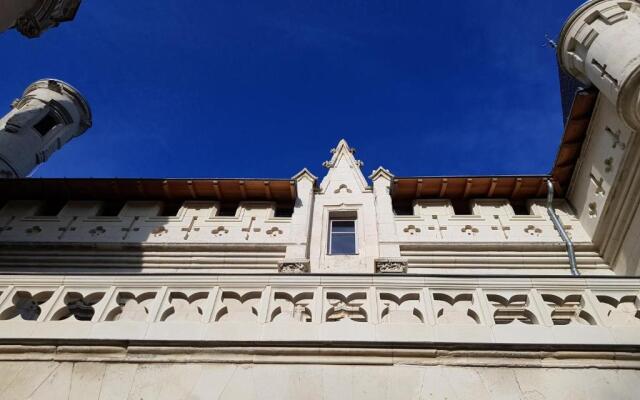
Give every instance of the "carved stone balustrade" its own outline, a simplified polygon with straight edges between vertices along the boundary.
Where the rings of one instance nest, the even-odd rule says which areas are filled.
[[[130,340],[283,341],[439,342],[639,345],[640,341],[640,279],[618,278],[498,278],[373,275],[363,276],[300,275],[295,278],[283,275],[117,276],[41,276],[37,277],[6,275],[0,278],[0,339],[126,339]]]

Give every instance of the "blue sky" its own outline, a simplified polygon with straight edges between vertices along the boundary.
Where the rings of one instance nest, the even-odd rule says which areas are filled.
[[[569,14],[581,1],[499,0],[467,1],[288,0],[178,1],[84,1],[73,23],[66,23],[31,41],[12,31],[0,35],[5,60],[1,66],[0,100],[8,106],[34,80],[48,76],[65,80],[80,90],[89,101],[94,115],[93,127],[56,154],[33,175],[39,177],[290,177],[305,166],[324,176],[321,164],[341,137],[346,138],[363,161],[365,174],[382,164],[398,176],[435,175],[532,174],[550,171],[563,129],[555,55],[551,49],[543,46],[546,34],[555,37]]]

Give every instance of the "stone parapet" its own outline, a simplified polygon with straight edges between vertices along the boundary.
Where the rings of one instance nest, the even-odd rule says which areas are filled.
[[[411,342],[447,342],[521,344],[530,343],[611,345],[640,345],[640,279],[598,278],[515,278],[357,275],[347,276],[323,275],[303,275],[295,277],[272,275],[232,276],[226,275],[174,276],[168,275],[142,276],[39,276],[12,275],[0,277],[0,339],[107,339],[193,341],[312,341]]]
[[[37,202],[12,201],[0,211],[0,242],[73,243],[246,243],[281,244],[289,242],[291,217],[275,217],[276,204],[272,202],[241,202],[233,216],[218,216],[219,202],[206,201],[185,201],[174,215],[161,215],[164,203],[152,201],[128,201],[116,216],[99,215],[104,202],[96,201],[71,201],[53,215],[41,215],[46,202]]]

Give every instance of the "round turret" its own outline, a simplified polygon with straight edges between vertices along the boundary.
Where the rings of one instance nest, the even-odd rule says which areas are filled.
[[[23,177],[28,176],[38,164],[43,163],[56,151],[73,138],[82,134],[92,125],[92,119],[91,112],[87,102],[77,90],[65,82],[53,79],[43,79],[35,82],[26,89],[21,97],[13,102],[11,111],[0,120],[0,178]]]
[[[558,49],[559,62],[563,69],[583,83],[597,87],[602,94],[615,105],[619,115],[631,128],[640,129],[640,2],[633,0],[593,0],[584,4],[573,13],[565,24],[559,38]]]

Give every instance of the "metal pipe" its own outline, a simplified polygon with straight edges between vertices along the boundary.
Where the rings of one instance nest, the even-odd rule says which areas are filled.
[[[553,205],[554,193],[553,183],[551,179],[547,179],[547,212],[556,229],[565,243],[569,260],[569,262],[572,276],[579,276],[580,274],[577,268],[575,253],[572,241],[568,236],[556,213]]]

